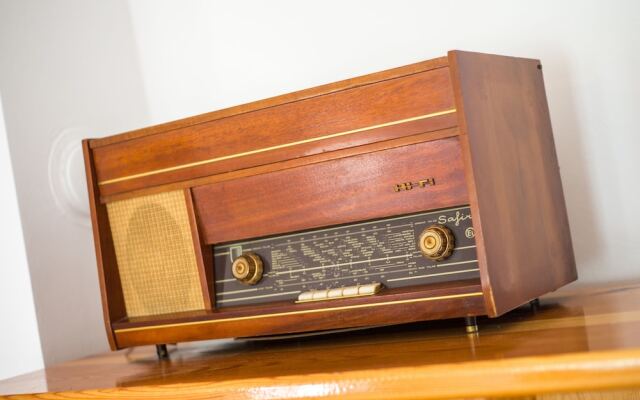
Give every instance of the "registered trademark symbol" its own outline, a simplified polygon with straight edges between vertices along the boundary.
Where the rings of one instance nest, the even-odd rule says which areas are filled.
[[[470,227],[465,230],[465,236],[468,238],[474,238],[475,234],[474,229],[471,227]]]

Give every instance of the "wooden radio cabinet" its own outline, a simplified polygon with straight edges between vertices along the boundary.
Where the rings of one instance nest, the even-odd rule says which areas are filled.
[[[269,335],[448,318],[484,316],[495,317],[576,279],[575,264],[540,62],[536,60],[450,50],[447,56],[122,134],[83,142],[105,322],[111,349],[217,338]]]

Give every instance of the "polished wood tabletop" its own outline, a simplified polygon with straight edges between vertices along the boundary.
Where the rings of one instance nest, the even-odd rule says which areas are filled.
[[[317,336],[270,340],[244,339],[193,343],[170,346],[170,360],[158,361],[153,347],[142,347],[104,354],[52,366],[44,370],[0,382],[0,393],[13,398],[213,398],[269,399],[276,398],[448,398],[543,395],[553,393],[622,390],[637,394],[640,387],[640,283],[575,288],[571,286],[542,298],[538,310],[525,306],[496,319],[480,319],[478,334],[466,334],[462,321],[454,320],[383,327]]]

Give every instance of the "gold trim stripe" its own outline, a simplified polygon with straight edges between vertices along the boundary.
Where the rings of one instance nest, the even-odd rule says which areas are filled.
[[[239,317],[227,318],[211,320],[190,322],[138,327],[118,329],[113,330],[116,333],[120,333],[147,330],[161,328],[189,326],[227,322],[267,318],[284,316],[308,314],[333,311],[383,306],[397,304],[404,304],[431,301],[479,296],[483,296],[483,292],[471,292],[462,294],[437,296],[421,298],[375,303],[336,307],[318,309],[295,311]]]
[[[319,141],[348,135],[371,130],[430,118],[448,114],[455,113],[456,108],[447,110],[394,121],[351,130],[322,136],[302,140],[248,151],[194,162],[150,171],[126,176],[102,181],[97,184],[101,185],[105,185],[168,172],[209,164],[236,158],[295,146]]]

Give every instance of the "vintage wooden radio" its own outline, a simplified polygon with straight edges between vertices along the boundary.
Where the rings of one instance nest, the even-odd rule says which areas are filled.
[[[475,315],[495,317],[576,279],[575,265],[540,63],[536,60],[454,51],[444,57],[110,137],[83,141],[105,323],[111,348],[218,338],[268,335],[462,317],[472,326]]]

